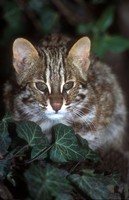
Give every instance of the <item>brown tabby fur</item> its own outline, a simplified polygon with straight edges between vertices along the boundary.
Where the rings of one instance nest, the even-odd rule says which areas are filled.
[[[44,38],[35,48],[30,42],[22,38],[15,40],[13,46],[13,65],[16,72],[16,80],[6,83],[4,95],[7,109],[11,110],[15,119],[18,120],[30,120],[35,122],[41,126],[43,133],[47,135],[50,139],[51,129],[55,124],[62,123],[72,127],[75,131],[75,133],[86,139],[92,149],[106,148],[110,146],[121,148],[126,126],[126,111],[124,98],[120,87],[115,76],[111,71],[110,67],[89,55],[90,53],[90,40],[86,37],[84,37],[79,40],[73,45],[71,39],[64,36],[53,35],[53,36]],[[36,87],[37,82],[41,83]]]

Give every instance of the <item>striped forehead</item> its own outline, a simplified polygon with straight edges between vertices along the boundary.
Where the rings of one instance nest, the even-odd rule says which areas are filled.
[[[52,91],[54,92],[58,92],[62,90],[62,85],[63,85],[65,81],[65,78],[64,73],[65,75],[64,60],[63,55],[61,51],[61,49],[57,48],[50,48],[52,49],[48,49],[45,51],[46,71],[45,69],[46,82],[49,88],[49,91],[52,92]]]

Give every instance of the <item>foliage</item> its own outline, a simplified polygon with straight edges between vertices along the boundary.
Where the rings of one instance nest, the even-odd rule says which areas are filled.
[[[80,24],[77,28],[77,32],[81,34],[88,34],[92,35],[93,40],[92,41],[92,45],[93,51],[97,56],[102,57],[109,51],[111,51],[115,53],[120,53],[128,49],[129,47],[129,40],[117,35],[109,35],[108,30],[112,24],[113,23],[115,7],[111,7],[113,6],[107,8],[99,19],[95,21],[91,21],[90,23],[86,24]]]
[[[34,199],[40,200],[41,199],[52,199],[52,197],[57,197],[57,199],[59,195],[64,194],[70,193],[72,191],[72,187],[67,179],[68,172],[64,170],[56,168],[51,165],[46,165],[45,169],[36,165],[32,165],[29,169],[29,170],[25,172],[25,176],[27,181],[31,197]]]
[[[116,14],[118,6],[121,1],[119,0],[114,0],[110,3],[106,0],[92,0],[87,3],[82,0],[77,2],[78,1],[69,2],[68,0],[60,2],[47,0],[42,1],[38,0],[21,1],[11,0],[13,1],[7,0],[1,3],[3,14],[2,18],[5,23],[3,31],[3,36],[0,40],[0,44],[5,45],[9,40],[14,38],[20,35],[32,35],[32,31],[34,34],[41,35],[48,34],[54,32],[65,32],[66,34],[87,35],[92,38],[92,45],[93,51],[97,56],[102,57],[109,51],[119,53],[129,49],[129,41],[118,34],[112,34],[111,30],[115,23],[114,18]],[[100,5],[104,5],[102,11],[100,9],[100,15],[93,17],[91,13],[91,6],[93,6],[97,13]],[[69,30],[69,23],[71,27]],[[82,13],[82,16],[79,14]],[[85,19],[89,18],[89,20]]]
[[[70,175],[69,178],[73,184],[77,186],[82,192],[90,197],[92,198],[90,199],[101,199],[99,200],[107,199],[110,193],[107,187],[109,185],[114,184],[113,180],[114,182],[113,175],[112,178],[107,176],[106,178],[103,174],[99,174],[99,175],[94,173],[94,170],[88,169],[83,169],[82,171],[82,175],[74,174]],[[115,176],[115,181],[117,180]]]
[[[74,200],[74,194],[76,190],[76,196],[80,195],[84,197],[87,196],[91,199],[107,199],[110,194],[108,187],[110,185],[114,186],[119,184],[119,176],[115,177],[114,175],[106,176],[104,174],[96,173],[93,169],[89,169],[90,165],[86,166],[88,161],[93,165],[100,161],[100,159],[97,154],[90,149],[89,148],[86,141],[76,136],[72,128],[66,126],[62,124],[56,125],[54,128],[54,140],[51,142],[49,142],[46,136],[42,134],[41,128],[33,122],[27,121],[16,122],[12,120],[8,113],[0,122],[0,134],[1,140],[3,144],[0,148],[0,178],[2,186],[2,191],[7,190],[9,194],[12,198],[16,198],[14,194],[10,194],[8,186],[3,184],[9,181],[12,187],[17,189],[19,182],[24,185],[22,182],[26,183],[24,190],[26,191],[23,198],[26,199],[38,200],[43,199],[47,200],[58,199]],[[85,163],[85,168],[82,169],[81,164],[82,162]],[[11,127],[11,133],[9,127],[13,125],[13,133]],[[24,195],[20,193],[19,196]],[[17,176],[21,178],[17,179]],[[7,199],[3,197],[3,200]]]

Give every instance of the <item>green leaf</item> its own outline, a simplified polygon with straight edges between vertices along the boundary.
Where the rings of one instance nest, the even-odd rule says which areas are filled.
[[[31,148],[32,146],[31,157],[32,159],[39,155],[42,152],[47,148],[48,148],[49,144],[47,137],[44,136],[41,129],[36,123],[29,121],[20,121],[22,122],[18,122],[17,125],[16,130],[18,134],[18,136],[26,141]],[[42,158],[45,158],[46,156],[47,155],[42,155]],[[41,159],[41,156],[40,157]]]
[[[56,27],[59,21],[59,17],[58,13],[53,10],[49,8],[47,8],[43,10],[45,11],[40,13],[41,28],[43,32],[47,34],[48,33],[52,33],[50,32],[54,29],[55,25]]]
[[[99,177],[98,173],[96,176],[92,170],[88,170],[87,173],[85,169],[85,173],[82,175],[74,174],[69,176],[69,179],[72,183],[73,184],[85,194],[91,198],[92,199],[100,199],[98,200],[108,199],[110,193],[107,187],[107,180],[105,176],[104,175],[100,175]],[[109,183],[109,180],[108,181]]]
[[[34,11],[38,12],[36,13],[43,12],[43,5],[44,7],[47,2],[47,0],[42,1],[40,0],[31,0],[28,2],[28,6],[29,10]]]
[[[5,155],[8,151],[8,149],[11,143],[11,138],[9,136],[7,128],[5,124],[0,124],[0,156],[1,156]]]
[[[47,138],[42,134],[42,130],[41,129],[36,123],[29,121],[21,121],[17,123],[16,131],[17,131],[19,137],[25,140],[27,140],[25,141],[29,144],[28,145],[32,147],[36,145],[41,145],[47,142]]]
[[[7,180],[14,186],[12,187],[16,187],[16,182],[14,178],[14,174],[13,171],[9,171],[9,173],[7,175]]]
[[[68,174],[65,170],[59,169],[50,165],[46,165],[46,167],[44,168],[38,165],[32,165],[25,173],[26,180],[28,184],[28,188],[30,193],[30,196],[35,200],[44,200],[42,199],[48,200],[53,198],[51,197],[59,197],[57,196],[61,193],[67,193],[71,192],[72,188],[69,182],[66,178],[66,177]]]
[[[85,24],[81,24],[77,26],[77,33],[80,34],[84,34],[82,35],[92,33],[94,38],[95,37],[97,36],[95,35],[102,35],[102,33],[103,33],[110,27],[113,22],[114,14],[115,12],[114,11],[115,7],[111,6],[109,7],[106,9],[105,9],[104,13],[103,13],[98,21],[92,21],[89,23]]]
[[[128,49],[129,49],[129,40],[126,39],[120,36],[114,36],[104,35],[103,37],[99,38],[94,38],[92,46],[93,47],[93,51],[97,56],[102,57],[108,52],[110,51],[114,53],[120,53]]]
[[[4,156],[8,151],[8,149],[11,143],[11,138],[9,136],[8,129],[8,125],[7,121],[8,123],[8,118],[6,114],[5,116],[0,123],[0,157]]]
[[[126,184],[123,184],[123,198],[124,200],[128,199],[129,195],[129,186],[126,182]]]
[[[23,34],[25,31],[25,25],[26,27],[25,18],[23,16],[22,10],[20,6],[16,5],[18,4],[12,1],[8,0],[7,0],[4,5],[3,8],[4,9],[3,13],[4,13],[3,17],[6,22],[6,25],[3,32],[3,41],[0,42],[5,45],[5,41],[6,42],[11,38],[18,34]]]
[[[58,195],[56,199],[57,200],[74,200],[72,196],[69,194],[62,194],[62,193]]]
[[[107,49],[115,53],[120,53],[128,49],[129,49],[129,40],[126,39],[120,36],[107,36],[109,35],[105,36],[104,41],[107,46]]]
[[[0,182],[4,179],[7,173],[8,169],[10,166],[10,161],[9,161],[6,159],[2,160],[0,160]]]
[[[79,24],[76,29],[77,33],[83,35],[84,35],[88,34],[92,32],[94,25],[95,27],[95,22],[93,21],[89,22],[91,23],[83,24]]]
[[[98,162],[100,159],[99,155],[88,147],[88,142],[84,139],[79,136],[78,137],[80,144],[81,147],[84,152],[86,159],[92,160],[94,162]],[[87,150],[88,148],[88,152]]]
[[[85,145],[82,145],[79,141],[76,135],[71,127],[66,126],[62,124],[61,124],[54,126],[55,134],[55,142],[52,146],[51,150],[50,151],[50,156],[51,160],[56,161],[54,162],[59,162],[76,161],[85,161],[85,160],[90,158],[91,151],[88,146],[86,142],[85,141]]]
[[[6,122],[6,124],[10,122],[14,122],[14,120],[10,112],[6,112],[3,119],[2,120],[2,121],[5,125]]]
[[[104,174],[95,174],[93,169],[83,169],[82,171],[84,175],[97,178],[99,180],[103,182],[106,186],[111,184],[112,185],[117,185],[120,181],[120,174],[113,174],[108,176],[104,176]]]
[[[115,7],[111,6],[106,9],[105,10],[101,17],[97,22],[95,26],[99,33],[105,32],[111,25],[113,21],[114,15],[114,8]],[[96,35],[96,30],[95,33]]]
[[[44,151],[46,148],[45,144],[43,149],[43,146],[41,145],[37,145],[33,147],[31,153],[31,159],[37,158],[35,159],[38,160],[36,159],[41,160],[47,157],[47,153],[44,153]]]

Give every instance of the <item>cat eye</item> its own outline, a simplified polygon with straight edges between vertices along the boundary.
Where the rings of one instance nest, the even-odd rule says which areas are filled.
[[[68,81],[70,82],[65,83],[63,87],[65,91],[66,90],[70,90],[74,85],[74,82],[72,81]]]
[[[43,92],[45,92],[48,88],[46,84],[42,82],[36,82],[35,85],[37,89]]]

